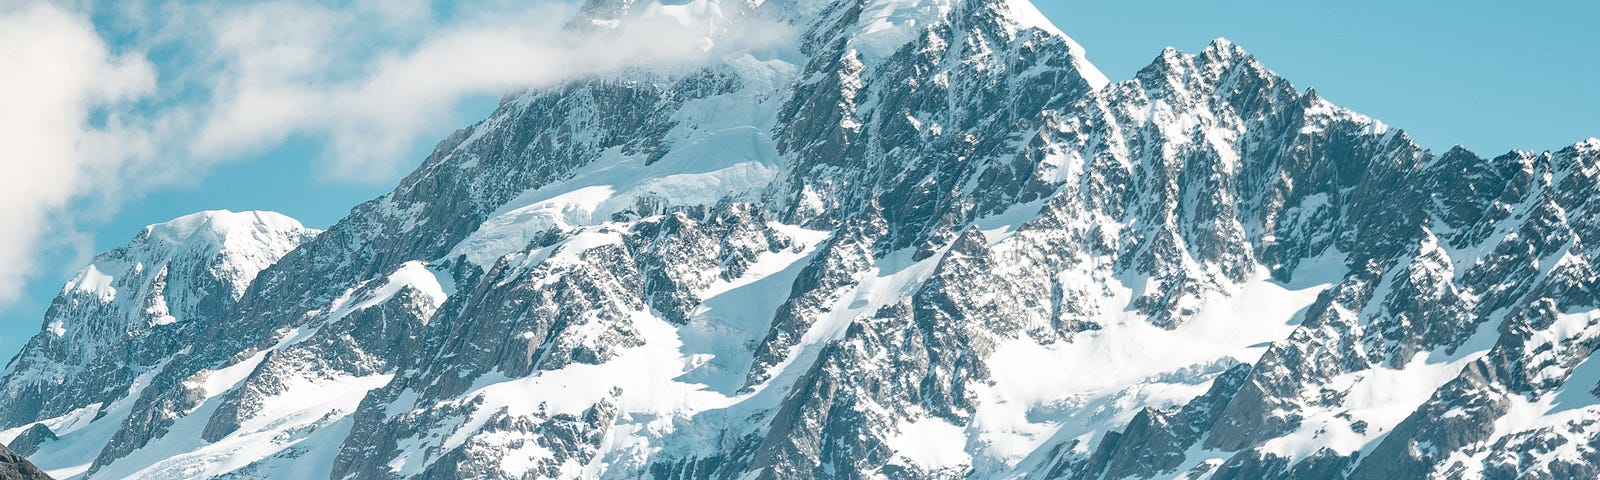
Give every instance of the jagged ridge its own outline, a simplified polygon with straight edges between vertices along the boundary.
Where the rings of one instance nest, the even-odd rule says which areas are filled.
[[[725,33],[746,22],[794,29],[795,47],[726,52],[701,67],[633,72],[510,94],[490,118],[451,136],[390,194],[362,205],[327,232],[269,234],[251,274],[228,276],[226,302],[179,316],[171,332],[128,321],[96,330],[102,339],[133,331],[137,367],[107,378],[69,371],[54,384],[26,381],[58,367],[16,360],[0,385],[62,400],[54,407],[14,399],[0,404],[6,437],[65,474],[97,478],[221,475],[242,478],[952,478],[1367,478],[1593,476],[1597,372],[1586,362],[1597,342],[1593,236],[1600,139],[1541,154],[1516,152],[1490,160],[1459,149],[1435,156],[1392,128],[1294,88],[1235,44],[1220,39],[1196,55],[1167,49],[1130,81],[1107,83],[1080,49],[1021,0],[701,0],[685,3],[592,1],[573,22],[574,35],[681,17]],[[117,313],[63,316],[18,358],[47,357],[52,336]],[[86,269],[57,303],[105,297],[104,281]],[[71,342],[107,364],[123,357],[87,340]],[[89,381],[128,395],[80,394],[63,385]]]

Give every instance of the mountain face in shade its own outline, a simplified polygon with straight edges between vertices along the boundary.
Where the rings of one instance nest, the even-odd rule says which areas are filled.
[[[50,477],[33,465],[23,456],[0,445],[0,480],[50,480]]]
[[[62,290],[39,333],[0,376],[0,439],[58,478],[540,478],[776,479],[1065,478],[1594,478],[1600,475],[1600,365],[1588,362],[1599,342],[1600,138],[1552,151],[1483,158],[1461,149],[1430,153],[1400,131],[1293,87],[1238,46],[1220,39],[1197,54],[1167,49],[1133,78],[1112,83],[1086,61],[1083,51],[1023,0],[592,0],[568,26],[574,34],[610,34],[669,19],[704,27],[713,58],[695,67],[629,70],[508,94],[490,118],[450,135],[400,186],[320,233],[276,214],[208,212],[149,227],[128,244],[101,255]],[[740,49],[723,36],[753,24],[789,33],[789,45]]]

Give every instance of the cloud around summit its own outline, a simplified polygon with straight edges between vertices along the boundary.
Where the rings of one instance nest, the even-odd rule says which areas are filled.
[[[293,138],[308,138],[318,145],[317,169],[324,181],[390,183],[420,159],[406,156],[417,144],[432,142],[471,120],[456,113],[463,100],[629,67],[691,65],[707,58],[706,31],[698,26],[646,24],[577,39],[562,31],[578,6],[564,2],[466,1],[445,7],[419,0],[332,2],[301,0],[265,1],[198,5],[173,1],[93,2],[28,2],[0,5],[0,71],[26,73],[0,76],[0,167],[15,174],[0,177],[0,222],[11,227],[0,236],[0,304],[16,299],[22,281],[39,266],[35,261],[43,239],[58,243],[79,237],[76,227],[114,216],[117,204],[152,190],[196,181],[214,165],[267,152]]]

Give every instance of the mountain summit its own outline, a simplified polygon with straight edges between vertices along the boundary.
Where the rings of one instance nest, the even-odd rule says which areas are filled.
[[[1131,79],[1113,83],[1086,61],[1082,49],[1021,0],[592,0],[567,27],[575,35],[616,33],[668,21],[706,31],[703,65],[631,69],[508,94],[490,117],[451,135],[389,194],[362,204],[324,233],[274,214],[209,212],[148,228],[128,244],[101,255],[63,290],[40,332],[0,376],[0,439],[58,478],[628,478],[687,479],[924,478],[1593,478],[1600,475],[1600,364],[1587,363],[1600,341],[1600,296],[1594,265],[1600,251],[1600,142],[1486,159],[1460,148],[1436,155],[1393,128],[1294,87],[1236,44],[1220,39],[1196,54],[1167,49]],[[749,24],[793,36],[781,45],[744,48],[737,40]]]

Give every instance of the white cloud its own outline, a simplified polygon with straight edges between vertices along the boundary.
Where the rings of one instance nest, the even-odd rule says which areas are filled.
[[[341,181],[389,182],[420,159],[405,156],[413,147],[462,125],[454,113],[466,96],[496,95],[516,86],[538,86],[625,67],[684,67],[739,44],[782,43],[773,26],[753,26],[753,32],[733,32],[668,20],[639,22],[623,30],[582,36],[560,28],[576,10],[571,3],[533,3],[509,0],[474,0],[444,5],[426,0],[357,0],[349,2],[298,0],[195,4],[170,0],[9,4],[0,2],[0,77],[0,199],[0,306],[17,296],[20,281],[32,271],[41,236],[75,238],[74,226],[113,216],[119,202],[163,186],[195,180],[215,163],[262,153],[297,135],[322,142],[322,174]],[[730,40],[713,51],[706,37],[711,30]]]
[[[213,99],[192,145],[192,154],[204,158],[224,157],[279,142],[292,134],[312,134],[326,139],[325,172],[336,178],[360,180],[390,180],[415,159],[402,157],[414,143],[458,126],[449,114],[465,95],[499,94],[510,87],[544,85],[582,75],[642,64],[674,66],[706,59],[705,31],[673,22],[646,22],[618,32],[576,38],[560,28],[574,10],[565,4],[520,5],[458,4],[459,17],[443,23],[415,6],[388,9],[385,4],[363,3],[338,9],[300,2],[269,2],[211,14],[212,61],[223,67],[211,87]]]
[[[22,277],[34,268],[34,250],[51,214],[59,211],[77,196],[103,185],[105,177],[97,173],[119,168],[124,155],[106,154],[101,138],[120,128],[121,117],[104,111],[122,106],[153,91],[156,77],[152,66],[140,56],[114,56],[85,19],[51,5],[33,4],[0,8],[0,73],[0,117],[0,213],[0,285],[0,302],[14,299],[19,292]],[[107,113],[102,126],[91,125],[90,113]]]

